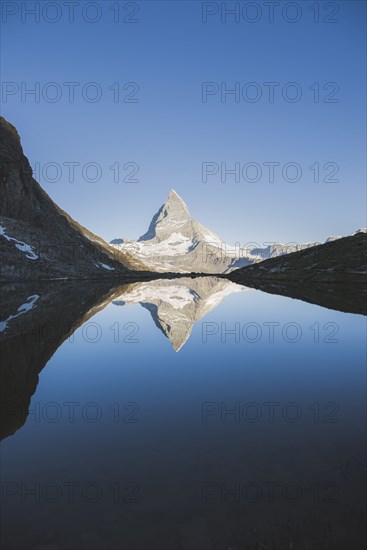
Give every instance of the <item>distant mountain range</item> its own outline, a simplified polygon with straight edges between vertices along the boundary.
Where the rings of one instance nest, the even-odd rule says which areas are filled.
[[[136,241],[119,238],[114,239],[109,243],[114,249],[131,253],[134,257],[153,271],[159,272],[224,274],[229,273],[237,269],[269,259],[312,247],[321,243],[286,244],[276,243],[262,247],[254,245],[232,246],[225,243],[214,233],[192,218],[188,208],[183,200],[175,191],[171,190],[166,201],[152,218],[147,232]],[[327,243],[340,238],[335,236],[327,239]]]

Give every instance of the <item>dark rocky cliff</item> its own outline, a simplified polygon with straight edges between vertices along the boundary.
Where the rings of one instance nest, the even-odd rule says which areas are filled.
[[[1,261],[0,280],[22,280],[50,278],[96,278],[117,276],[143,270],[144,266],[130,255],[111,249],[107,243],[77,223],[69,215],[56,205],[33,177],[31,167],[23,152],[17,129],[0,116],[0,192],[1,196],[0,215],[0,247]]]

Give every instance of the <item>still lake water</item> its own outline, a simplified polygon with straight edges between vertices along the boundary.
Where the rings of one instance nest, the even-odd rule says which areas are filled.
[[[274,549],[358,549],[364,547],[366,451],[365,444],[366,419],[365,316],[332,310],[292,299],[206,278],[204,282],[187,279],[126,285],[101,298],[91,313],[91,303],[73,287],[69,300],[67,284],[51,301],[42,303],[42,288],[23,289],[32,307],[9,321],[1,342],[7,370],[3,416],[5,431],[1,452],[2,506],[2,545],[6,550],[129,549],[139,550]],[[35,325],[46,307],[41,323],[67,319],[78,327],[72,335],[62,334],[60,344],[44,333],[36,340]],[[33,332],[33,341],[11,336],[11,324],[34,317],[22,332]],[[6,319],[27,302],[13,289]],[[12,423],[12,416],[22,400],[25,404],[24,416]],[[87,305],[79,319],[75,309],[77,300]],[[28,385],[16,377],[20,362]]]

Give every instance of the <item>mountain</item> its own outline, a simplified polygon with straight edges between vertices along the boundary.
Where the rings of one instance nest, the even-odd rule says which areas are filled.
[[[276,243],[261,247],[256,244],[232,247],[223,242],[217,235],[192,218],[186,205],[175,191],[170,192],[167,200],[154,216],[146,233],[136,241],[119,238],[113,240],[109,244],[80,225],[54,203],[33,177],[31,167],[23,152],[17,130],[0,116],[1,143],[0,148],[0,190],[1,194],[0,217],[0,245],[1,257],[0,280],[69,279],[109,278],[121,276],[143,278],[154,276],[149,271],[159,274],[225,274],[266,260],[309,248],[320,243],[290,244],[284,245]],[[326,242],[330,243],[341,238],[331,236]]]
[[[367,314],[367,230],[363,229],[351,236],[335,239],[318,246],[279,257],[266,260],[260,263],[237,270],[226,276],[232,281],[238,283],[270,293],[279,294],[321,305],[330,308],[348,312]]]
[[[256,265],[249,266],[232,272],[228,277],[234,281],[238,281],[249,277],[258,279],[297,280],[326,282],[333,281],[365,281],[367,274],[367,235],[364,229],[351,236],[336,239],[317,246],[266,260]]]
[[[179,279],[167,280],[158,280],[141,283],[134,283],[117,290],[111,302],[119,307],[131,304],[140,304],[149,311],[155,324],[171,342],[175,351],[179,351],[188,339],[192,331],[193,325],[218,306],[225,297],[233,293],[245,290],[246,289],[225,279],[214,277],[198,277],[194,278],[184,277]]]
[[[130,254],[113,249],[103,240],[80,225],[55,204],[34,178],[28,160],[24,155],[17,129],[0,116],[0,190],[1,194],[0,221],[1,269],[0,274],[1,280],[52,278],[91,278],[108,277],[131,273],[146,268]]]
[[[224,274],[245,266],[259,262],[265,259],[307,248],[320,243],[290,244],[284,245],[280,243],[276,243],[261,247],[253,243],[247,246],[230,246],[222,241],[217,235],[192,218],[187,206],[183,200],[173,189],[169,194],[167,200],[153,217],[147,232],[136,241],[116,238],[109,242],[114,249],[128,252],[143,263],[150,269],[159,272]]]
[[[173,189],[169,194],[166,202],[153,217],[147,232],[136,241],[116,239],[110,242],[111,246],[121,251],[127,250],[151,269],[160,272],[193,273],[223,273],[234,260],[235,256],[224,252],[223,244],[219,237],[192,218],[186,205],[179,195]],[[247,265],[249,261],[245,260],[241,265]]]

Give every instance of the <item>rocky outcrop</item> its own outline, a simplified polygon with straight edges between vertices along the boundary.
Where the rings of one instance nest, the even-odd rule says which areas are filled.
[[[232,281],[238,283],[267,292],[287,296],[341,311],[354,313],[367,314],[367,234],[362,230],[351,236],[332,240],[324,244],[276,258],[266,260],[258,264],[234,271],[226,276]]]
[[[260,263],[237,270],[228,275],[231,280],[239,282],[246,278],[269,279],[280,281],[307,281],[330,282],[336,281],[345,282],[362,282],[367,280],[367,234],[362,230],[351,236],[337,239],[299,251],[266,260]]]
[[[0,189],[1,195],[0,218],[0,242],[1,264],[0,279],[5,280],[32,280],[42,278],[96,278],[117,276],[144,269],[143,265],[130,254],[114,250],[104,241],[80,225],[54,203],[33,177],[28,159],[24,156],[17,129],[0,116]]]

